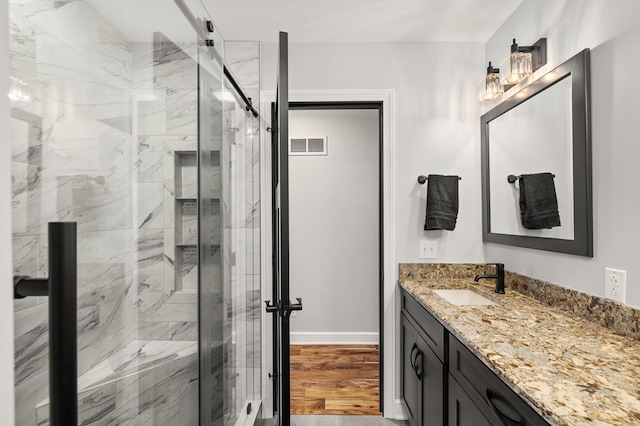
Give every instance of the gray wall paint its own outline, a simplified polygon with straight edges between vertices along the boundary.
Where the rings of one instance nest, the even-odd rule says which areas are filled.
[[[362,43],[340,44],[295,44],[295,34],[290,34],[289,65],[289,90],[345,90],[390,89],[394,90],[393,164],[395,224],[395,249],[397,262],[425,262],[418,258],[419,239],[437,240],[439,258],[429,262],[483,262],[481,226],[480,149],[480,106],[477,100],[477,84],[486,68],[483,43]],[[430,174],[460,174],[460,210],[455,231],[423,231],[426,206],[426,188],[416,182],[417,175]],[[275,45],[265,44],[262,51],[262,81],[264,90],[275,90],[276,51]],[[389,271],[397,276],[397,271]]]
[[[0,300],[0,338],[3,343],[0,347],[0,411],[6,424],[14,424],[14,352],[13,347],[14,335],[12,270],[11,219],[11,145],[7,131],[3,131],[0,137],[0,201],[0,243],[3,255],[0,260],[0,280],[6,284],[1,285]],[[0,129],[9,129],[9,119],[10,115],[8,97],[3,94],[8,93],[9,69],[8,61],[4,59],[0,64],[0,119]],[[9,58],[8,45],[8,31],[0,31],[0,58]],[[8,29],[8,7],[5,1],[0,7],[0,28]]]
[[[378,110],[295,110],[290,112],[290,137],[328,136],[328,156],[290,156],[290,165],[291,295],[303,298],[304,308],[291,322],[292,333],[320,332],[329,334],[339,332],[369,333],[378,331],[378,297],[379,285],[378,270],[379,149]]]
[[[547,36],[549,63],[539,74],[543,74],[585,48],[591,48],[594,239],[594,258],[589,258],[493,244],[486,244],[485,255],[487,260],[504,262],[508,269],[595,295],[604,296],[604,267],[627,270],[627,303],[640,308],[640,245],[636,242],[640,232],[638,217],[640,206],[636,175],[640,153],[640,145],[637,141],[640,133],[640,103],[640,81],[636,72],[640,65],[640,58],[633,54],[640,42],[640,3],[634,0],[619,0],[612,8],[612,2],[604,0],[538,0],[524,2],[486,44],[486,60],[499,60],[507,54],[513,36],[523,45]]]

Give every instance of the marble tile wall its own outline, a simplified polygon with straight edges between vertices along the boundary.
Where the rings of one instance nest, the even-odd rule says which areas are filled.
[[[83,1],[15,1],[10,3],[10,60],[12,81],[20,81],[23,91],[12,99],[12,152],[14,259],[14,273],[36,276],[48,276],[47,221],[76,221],[78,225],[78,368],[82,375],[136,338],[134,303],[134,243],[131,232],[134,220],[132,203],[131,72],[131,54],[126,40],[106,21]],[[16,403],[17,425],[36,425],[36,406],[48,396],[48,303],[46,298],[29,298],[15,302]]]
[[[10,0],[11,83],[20,90],[12,91],[13,211],[15,274],[47,276],[47,221],[78,221],[78,320],[79,374],[89,382],[78,398],[82,425],[158,424],[187,425],[196,424],[198,392],[197,358],[174,345],[195,343],[198,337],[197,310],[197,273],[194,242],[198,231],[191,199],[196,195],[195,155],[198,119],[196,44],[179,44],[156,32],[151,43],[129,42],[83,0]],[[223,114],[227,129],[223,151],[234,164],[227,172],[227,191],[212,209],[222,211],[215,237],[228,245],[216,250],[214,268],[226,270],[219,300],[214,293],[210,301],[217,322],[209,325],[221,331],[222,340],[210,341],[212,366],[221,372],[215,376],[226,388],[212,388],[214,401],[225,391],[220,407],[230,420],[248,399],[260,399],[260,359],[259,122],[233,106]],[[48,424],[47,379],[47,298],[29,298],[15,302],[16,392],[17,424],[28,426]],[[259,100],[259,43],[242,43],[226,45],[227,62],[250,97]],[[106,364],[134,362],[125,356],[148,356],[151,350],[162,360],[130,374],[91,382]],[[224,180],[219,167],[212,170],[211,180]]]
[[[135,226],[138,248],[138,267],[136,271],[138,331],[141,338],[152,340],[197,340],[197,260],[195,207],[197,192],[196,156],[197,142],[197,76],[196,43],[175,43],[159,31],[153,34],[153,43],[132,43],[134,111],[138,111],[133,120],[138,143],[134,163],[135,178],[134,197],[137,210]]]
[[[133,341],[88,372],[78,378],[79,408],[79,425],[103,425],[107,424],[193,426],[197,424],[197,343],[178,341],[150,341]],[[49,401],[47,398],[36,407],[37,425],[47,425],[49,421]]]
[[[197,299],[194,262],[190,268],[176,268],[175,185],[165,180],[166,169],[174,170],[176,150],[195,150],[197,129],[195,45],[176,46],[157,32],[153,43],[130,43],[83,0],[10,0],[11,82],[21,90],[12,92],[13,215],[15,274],[47,276],[47,221],[76,221],[78,225],[78,345],[79,375],[90,375],[134,342],[165,341],[190,342],[195,347],[197,339]],[[193,425],[197,414],[197,358],[194,354],[189,360],[162,364],[79,394],[79,407],[83,424],[150,424]],[[15,302],[16,396],[17,424],[28,426],[48,423],[48,338],[47,298],[29,298]],[[167,346],[162,359],[171,359],[177,355]],[[186,233],[193,234],[193,220],[186,220]],[[170,164],[162,164],[169,150]],[[182,362],[178,372],[171,369]]]

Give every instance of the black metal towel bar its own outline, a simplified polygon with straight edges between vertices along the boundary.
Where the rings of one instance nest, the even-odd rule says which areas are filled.
[[[418,176],[417,180],[419,184],[423,184],[427,182],[428,178],[427,176],[421,175],[419,176]],[[458,177],[458,180],[461,180],[461,177]]]
[[[508,175],[507,179],[509,183],[513,183],[515,182],[523,176],[521,175],[517,175],[519,176],[513,175]],[[557,176],[554,174],[551,175],[555,178]]]

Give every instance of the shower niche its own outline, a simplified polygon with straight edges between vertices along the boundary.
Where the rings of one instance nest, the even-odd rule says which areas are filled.
[[[175,234],[175,264],[174,273],[175,291],[197,291],[198,233],[198,198],[197,175],[197,153],[195,149],[191,150],[174,150],[174,174],[175,196],[174,202]],[[212,227],[215,233],[210,240],[213,244],[212,252],[218,252],[220,245],[220,151],[211,151],[211,181],[215,187],[212,197],[208,200],[211,204],[212,220],[215,222]]]
[[[174,204],[175,212],[175,258],[174,279],[176,291],[185,290],[197,291],[197,234],[198,230],[197,223],[198,208],[197,203],[197,154],[195,150],[174,151],[175,175],[174,179],[176,195]]]

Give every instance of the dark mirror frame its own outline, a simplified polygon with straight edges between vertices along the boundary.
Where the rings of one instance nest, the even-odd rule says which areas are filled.
[[[550,72],[501,103],[481,117],[481,151],[482,185],[483,242],[487,242],[593,257],[593,230],[591,132],[590,83],[590,50],[585,49]],[[489,123],[493,120],[569,76],[571,77],[571,102],[573,158],[573,194],[574,236],[573,240],[492,233],[491,228],[491,220],[489,164]]]

